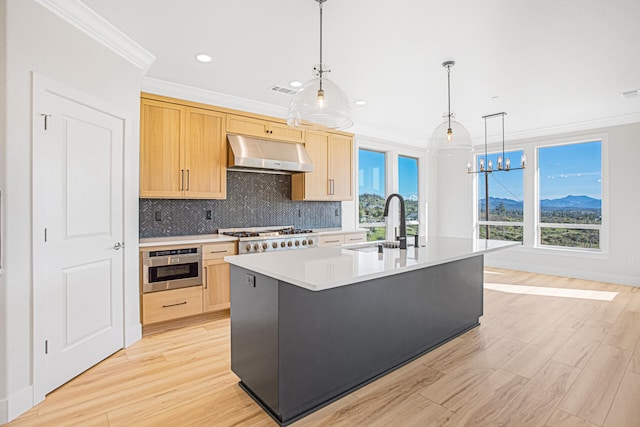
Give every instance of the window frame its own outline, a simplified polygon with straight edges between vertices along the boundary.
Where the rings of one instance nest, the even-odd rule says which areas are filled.
[[[567,253],[580,254],[608,255],[608,220],[609,216],[608,209],[608,143],[606,134],[599,134],[577,137],[570,137],[544,143],[536,144],[533,148],[535,156],[534,197],[534,207],[533,248],[543,251],[563,252]],[[540,193],[540,149],[581,144],[600,141],[601,199],[601,224],[556,223],[542,222],[540,204],[541,200]],[[542,228],[599,230],[599,248],[589,248],[548,245],[542,243]]]
[[[526,191],[526,168],[523,172],[522,192],[523,190],[523,217],[522,221],[497,221],[493,220],[485,221],[479,219],[479,212],[478,208],[480,199],[480,194],[478,193],[479,179],[484,179],[484,173],[479,173],[475,174],[474,185],[474,199],[475,201],[473,210],[474,218],[474,237],[479,239],[481,228],[487,226],[517,226],[522,228],[523,244],[526,238],[525,233],[526,214],[527,210]],[[526,149],[520,146],[505,147],[504,153],[521,152],[526,155]],[[502,154],[502,149],[497,146],[489,148],[486,154],[489,156]],[[472,156],[475,162],[474,165],[478,166],[480,157],[484,157],[484,151],[475,153]],[[498,172],[501,173],[509,173],[507,172]]]
[[[396,144],[364,137],[356,138],[356,170],[359,171],[359,149],[378,152],[385,154],[385,200],[391,193],[399,193],[398,157],[402,156],[417,159],[418,163],[418,225],[419,235],[424,239],[427,234],[428,227],[427,220],[427,192],[426,171],[427,159],[426,152],[415,147]],[[371,227],[386,227],[386,240],[394,240],[394,228],[399,226],[400,215],[395,208],[391,210],[385,222],[377,223],[360,223],[359,212],[359,172],[355,178],[356,194],[354,213],[356,226],[360,228]]]
[[[594,259],[610,259],[610,228],[609,199],[610,195],[609,184],[609,151],[608,132],[597,132],[597,131],[558,137],[541,137],[519,140],[505,146],[505,151],[522,150],[529,162],[524,170],[523,242],[522,246],[515,248],[516,251],[533,255],[540,254],[551,254],[555,256]],[[585,248],[578,248],[562,247],[538,244],[540,230],[539,223],[539,168],[538,147],[547,147],[594,141],[601,141],[602,191],[602,221],[600,225],[600,249],[596,250]],[[473,180],[473,206],[474,236],[478,236],[478,187],[475,176]],[[494,143],[489,146],[488,154],[494,154],[499,151],[498,144]],[[473,159],[477,154],[483,155],[485,151],[481,153],[474,153]]]

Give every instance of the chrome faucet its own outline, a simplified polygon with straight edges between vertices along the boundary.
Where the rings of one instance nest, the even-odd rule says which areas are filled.
[[[400,249],[407,250],[406,233],[405,205],[403,197],[399,194],[393,193],[386,199],[383,216],[386,217],[388,216],[390,202],[393,197],[397,197],[399,201],[400,205],[400,236],[398,237]]]

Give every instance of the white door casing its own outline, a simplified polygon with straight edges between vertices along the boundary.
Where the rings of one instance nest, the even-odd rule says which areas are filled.
[[[47,80],[34,77],[33,169],[34,319],[34,402],[40,401],[45,395],[124,346],[123,275],[123,251],[113,248],[123,244],[123,147],[124,124],[122,119],[92,106],[61,91],[59,87],[53,90]]]

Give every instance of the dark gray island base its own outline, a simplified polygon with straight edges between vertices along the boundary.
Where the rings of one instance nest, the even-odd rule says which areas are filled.
[[[231,369],[241,380],[240,386],[249,394],[281,425],[287,425],[324,406],[478,325],[483,311],[483,254],[460,260],[319,291],[312,291],[231,264]]]

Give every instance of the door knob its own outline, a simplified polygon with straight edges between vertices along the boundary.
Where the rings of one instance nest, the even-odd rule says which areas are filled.
[[[122,248],[124,248],[124,242],[120,243],[122,242],[116,242],[113,247],[114,250],[118,250]]]

